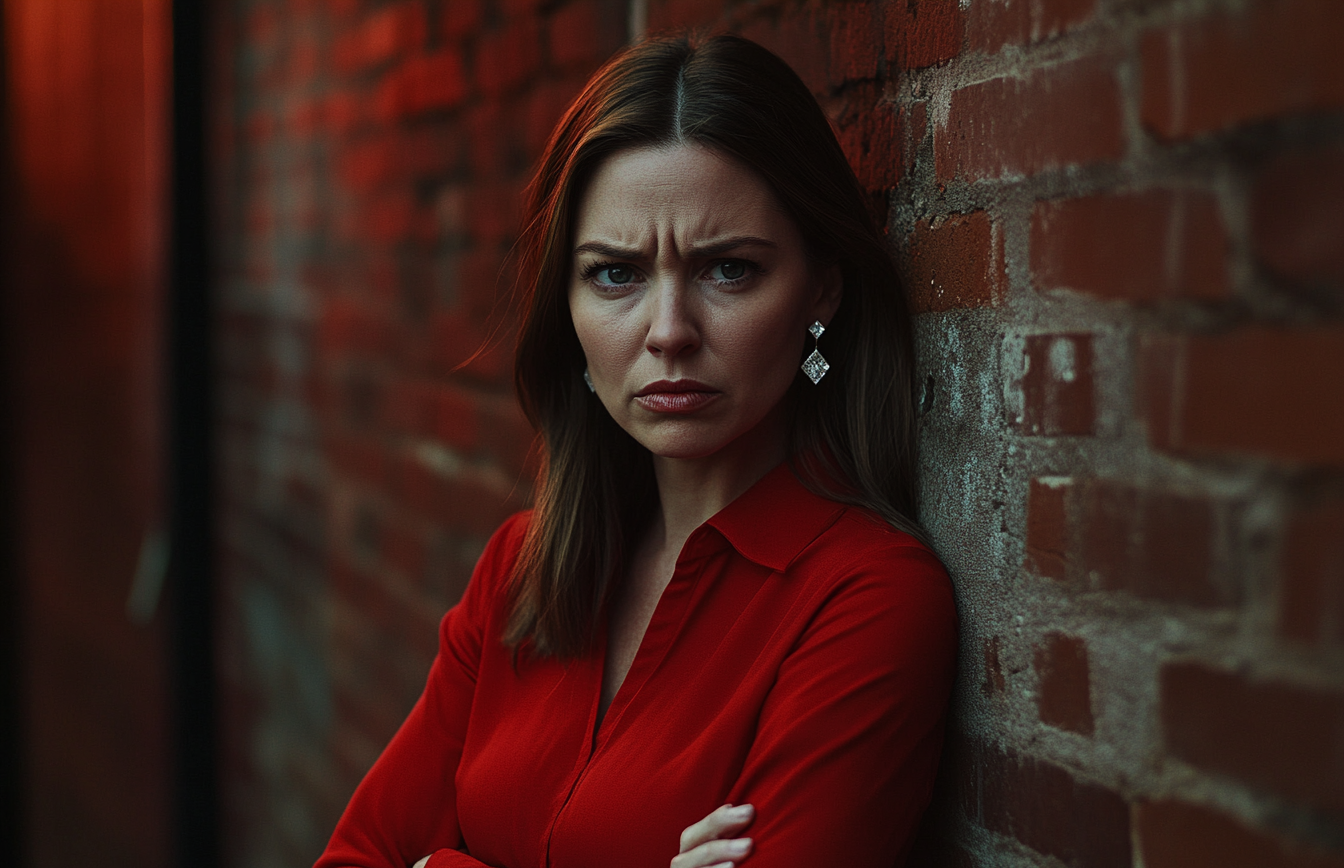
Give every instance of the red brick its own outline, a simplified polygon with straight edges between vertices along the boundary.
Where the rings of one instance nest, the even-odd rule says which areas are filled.
[[[1094,730],[1094,720],[1092,715],[1088,656],[1085,642],[1080,638],[1060,633],[1051,633],[1045,637],[1044,645],[1035,649],[1034,666],[1039,682],[1037,701],[1040,719],[1047,725],[1090,736]]]
[[[590,70],[622,45],[625,35],[626,3],[609,0],[571,0],[551,17],[549,24],[548,42],[552,61],[560,68]]]
[[[344,74],[351,74],[378,66],[418,49],[425,42],[427,27],[423,4],[414,0],[404,0],[399,3],[380,9],[354,30],[338,38],[333,48],[333,61],[337,70]]]
[[[848,105],[839,123],[838,139],[861,183],[868,191],[882,191],[897,186],[902,176],[904,135],[901,121],[893,104],[884,98],[880,86],[864,85],[851,89]]]
[[[1097,0],[983,0],[971,5],[967,27],[970,47],[975,51],[994,53],[1007,44],[1034,43],[1060,34],[1090,20],[1096,12]]]
[[[437,178],[450,174],[462,165],[465,157],[466,143],[460,130],[446,128],[442,124],[419,125],[409,130],[401,137],[399,152],[406,176],[414,179],[425,177]]]
[[[956,775],[964,793],[963,810],[967,818],[994,832],[1011,837],[1034,850],[1080,868],[1132,868],[1128,804],[1116,793],[1106,788],[1078,779],[1060,766],[1013,752],[1005,753],[985,745],[973,746],[968,768]]]
[[[435,407],[431,385],[422,381],[398,378],[386,383],[381,410],[381,420],[384,428],[395,433],[419,434],[430,430]]]
[[[950,60],[960,54],[966,21],[959,0],[922,0],[916,4],[905,0],[888,0],[883,6],[886,58],[891,72],[928,67]]]
[[[1070,289],[1110,300],[1149,302],[1175,297],[1215,300],[1228,296],[1226,261],[1228,244],[1216,200],[1210,195],[1188,191],[1155,190],[1141,193],[1038,202],[1032,215],[1031,260],[1033,280],[1038,290]]]
[[[365,108],[367,100],[364,96],[346,91],[337,91],[327,95],[324,111],[326,124],[334,133],[347,134],[361,125],[365,119]]]
[[[1290,515],[1282,547],[1278,601],[1278,630],[1280,635],[1292,641],[1315,647],[1344,645],[1344,504],[1337,501],[1296,510]]]
[[[1216,584],[1211,567],[1216,517],[1214,508],[1207,500],[1168,492],[1142,489],[1109,480],[1091,480],[1082,487],[1078,536],[1082,569],[1106,590],[1124,591],[1137,597],[1209,608],[1231,602],[1231,590]]]
[[[1068,478],[1056,477],[1031,479],[1028,498],[1025,562],[1026,568],[1044,577],[1063,581],[1068,576],[1068,557],[1070,537],[1068,515],[1068,503],[1071,498],[1072,484]]]
[[[883,32],[881,7],[877,4],[861,3],[840,3],[825,9],[830,39],[830,81],[834,86],[847,82],[875,78],[883,57]]]
[[[1279,833],[1255,827],[1206,806],[1172,801],[1152,801],[1139,804],[1136,813],[1136,826],[1145,868],[1344,868],[1344,854],[1324,851],[1284,837]]]
[[[405,521],[389,521],[384,525],[380,553],[382,561],[408,579],[417,582],[424,576],[428,564],[425,534],[422,530]]]
[[[332,298],[326,301],[321,310],[317,345],[322,353],[330,355],[342,355],[349,354],[377,357],[388,351],[391,345],[385,322],[366,309],[348,300]]]
[[[386,184],[394,179],[399,165],[400,140],[394,131],[374,137],[364,138],[340,150],[337,157],[337,176],[345,187],[351,192],[362,195]]]
[[[414,205],[408,193],[394,192],[377,196],[366,202],[359,224],[359,240],[363,242],[372,242],[390,245],[404,238],[412,227],[414,216]]]
[[[452,0],[442,6],[441,32],[448,40],[457,40],[474,32],[479,28],[483,17],[483,0]]]
[[[453,109],[463,102],[470,93],[460,52],[446,50],[430,55],[413,57],[388,74],[375,95],[375,115],[385,123],[431,111]]]
[[[910,303],[915,313],[990,306],[1001,301],[1006,280],[1002,236],[986,211],[977,211],[966,215],[953,215],[917,222],[909,237],[905,268]]]
[[[1260,174],[1255,185],[1251,208],[1251,240],[1256,256],[1271,271],[1290,280],[1305,284],[1329,283],[1337,288],[1344,285],[1344,174],[1344,147],[1336,146],[1285,154],[1271,162]]]
[[[970,180],[1035,174],[1053,168],[1116,160],[1124,155],[1120,91],[1112,60],[1104,57],[1089,57],[1030,73],[1024,78],[1000,78],[962,88],[952,94],[947,126],[935,131],[936,174],[942,179],[961,178]]]
[[[502,30],[483,35],[478,41],[475,59],[477,85],[485,95],[495,97],[516,89],[531,78],[540,66],[541,42],[540,26],[537,20],[531,17],[515,20]]]
[[[1257,0],[1241,15],[1221,14],[1146,33],[1142,43],[1142,122],[1164,139],[1183,139],[1271,118],[1344,107],[1344,66],[1337,55],[1344,38],[1344,5],[1309,0]]]
[[[1021,384],[1023,398],[1022,413],[1014,426],[1023,434],[1047,436],[1077,436],[1092,435],[1095,427],[1092,336],[1088,334],[1029,335],[1025,340],[1024,371]]]
[[[648,0],[648,33],[653,33],[705,26],[718,22],[725,12],[725,4],[720,0]]]
[[[1243,674],[1210,668],[1199,662],[1182,661],[1164,665],[1160,678],[1160,713],[1166,744],[1170,753],[1199,768],[1226,775],[1339,817],[1344,815],[1344,693],[1322,691],[1286,683],[1257,680]]]
[[[556,78],[548,76],[537,84],[529,95],[525,118],[524,142],[529,160],[534,160],[540,155],[554,128],[566,109],[581,90],[584,81],[576,78]]]
[[[450,386],[439,388],[433,395],[432,417],[429,434],[453,449],[468,452],[475,450],[480,442],[481,423],[479,409],[479,398],[459,388]]]
[[[391,467],[389,458],[383,451],[382,444],[360,437],[350,436],[328,435],[324,442],[325,451],[330,457],[334,468],[338,476],[375,488],[385,488],[389,485]]]
[[[1336,327],[1308,328],[1248,328],[1215,336],[1159,336],[1146,339],[1141,348],[1141,406],[1151,442],[1159,448],[1181,454],[1261,456],[1290,464],[1319,464],[1344,467],[1344,402],[1329,399],[1344,379],[1344,329]]]

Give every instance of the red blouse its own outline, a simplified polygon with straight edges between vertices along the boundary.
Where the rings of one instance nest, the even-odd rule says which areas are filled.
[[[676,855],[681,831],[724,803],[755,805],[750,868],[834,865],[888,867],[899,863],[928,800],[940,752],[944,714],[954,670],[956,623],[950,582],[938,559],[920,543],[865,513],[810,494],[782,464],[689,536],[624,681],[595,732],[606,637],[600,634],[590,656],[568,661],[523,659],[516,672],[500,638],[506,615],[503,589],[526,529],[527,513],[512,517],[490,540],[461,602],[442,619],[440,648],[423,695],[354,795],[316,867],[369,866],[405,868],[431,852],[430,868],[488,865],[497,868],[662,868]]]

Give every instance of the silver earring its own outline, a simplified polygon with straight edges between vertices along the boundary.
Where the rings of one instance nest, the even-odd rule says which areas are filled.
[[[829,369],[830,365],[817,349],[820,336],[824,333],[825,329],[818,319],[809,327],[808,331],[814,338],[814,350],[803,363],[802,370],[811,380],[814,384],[818,384]]]
[[[585,368],[582,377],[590,392],[595,393],[595,387],[587,368]]]

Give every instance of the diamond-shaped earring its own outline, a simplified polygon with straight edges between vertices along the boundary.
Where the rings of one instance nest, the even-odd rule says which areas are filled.
[[[818,319],[809,327],[808,331],[814,338],[814,350],[803,363],[802,370],[811,380],[814,384],[818,384],[829,369],[830,365],[817,349],[820,336],[824,333],[825,329]]]
[[[589,391],[595,394],[595,387],[589,372],[587,368],[585,368],[582,377]]]

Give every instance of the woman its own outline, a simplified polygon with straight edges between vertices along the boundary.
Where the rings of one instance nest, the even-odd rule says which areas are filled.
[[[916,528],[910,323],[882,237],[822,112],[799,78],[772,54],[743,39],[721,35],[698,45],[683,39],[647,41],[617,57],[595,76],[553,133],[530,193],[522,272],[528,299],[515,372],[522,405],[543,435],[546,460],[534,510],[513,517],[492,538],[460,603],[442,621],[440,648],[423,697],[354,796],[318,866],[709,866],[888,866],[901,861],[929,796],[953,671],[955,619],[949,581]]]

